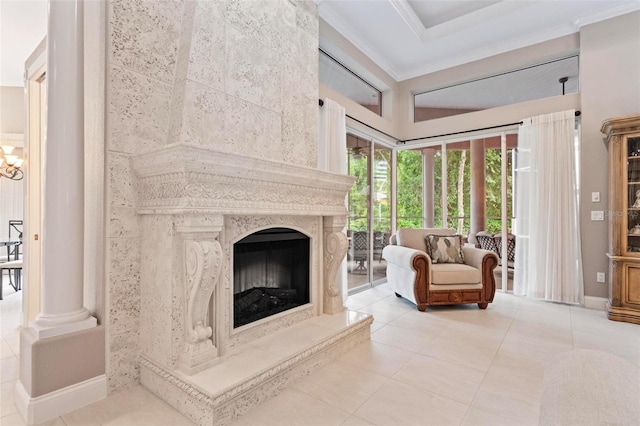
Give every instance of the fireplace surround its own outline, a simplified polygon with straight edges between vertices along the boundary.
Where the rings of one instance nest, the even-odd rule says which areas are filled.
[[[217,418],[230,418],[258,401],[266,395],[282,390],[282,384],[328,361],[357,342],[369,337],[370,317],[345,314],[337,272],[347,250],[347,239],[343,231],[346,220],[345,196],[353,181],[353,177],[187,144],[178,144],[132,158],[132,167],[137,175],[138,211],[142,225],[141,294],[140,330],[142,383],[197,423],[209,424]],[[245,247],[265,245],[263,240],[275,237],[286,246],[277,263],[305,263],[306,269],[283,272],[283,290],[291,290],[294,281],[304,281],[297,304],[247,324],[234,322],[235,294],[256,289],[252,284],[242,283],[241,274],[233,268],[236,257],[256,259],[255,253],[244,254]],[[272,336],[286,336],[287,331],[306,338],[318,327],[319,337],[249,377],[240,377],[224,389],[208,389],[214,383],[221,383],[229,368],[220,367],[256,350],[257,343]],[[259,287],[270,288],[275,275],[262,277]],[[167,395],[167,386],[178,393]],[[257,299],[244,302],[257,305]],[[283,337],[285,344],[293,337]]]

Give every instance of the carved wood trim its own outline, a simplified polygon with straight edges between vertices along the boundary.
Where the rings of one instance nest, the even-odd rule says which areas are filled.
[[[600,131],[605,133],[608,146],[609,186],[609,205],[608,218],[610,271],[609,300],[607,304],[608,317],[613,320],[640,323],[640,306],[634,302],[640,296],[640,273],[637,273],[640,263],[636,253],[629,253],[629,229],[635,221],[629,223],[630,215],[639,213],[635,210],[630,210],[630,204],[634,194],[629,193],[631,187],[627,184],[629,162],[638,160],[629,160],[628,139],[640,137],[640,114],[636,114],[604,120]]]
[[[429,303],[428,294],[429,261],[425,255],[416,255],[413,259],[413,267],[416,271],[416,276],[414,284],[414,296],[420,311],[424,311]]]
[[[498,264],[497,257],[493,254],[487,254],[483,257],[482,264],[482,269],[483,297],[481,302],[492,302],[494,298],[496,288],[494,271]]]

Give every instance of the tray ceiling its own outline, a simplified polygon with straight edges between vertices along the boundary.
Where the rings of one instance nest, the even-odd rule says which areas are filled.
[[[400,81],[578,32],[581,26],[597,22],[640,9],[640,1],[623,0],[499,1],[484,0],[472,1],[378,0],[318,0],[320,17],[339,32],[396,80]],[[320,46],[332,53],[331,49],[324,46],[321,33]]]

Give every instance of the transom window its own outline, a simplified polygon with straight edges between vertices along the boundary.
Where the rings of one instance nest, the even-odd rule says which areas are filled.
[[[319,48],[319,79],[320,83],[331,88],[378,115],[382,115],[382,110],[381,106],[382,96],[381,91],[349,69],[325,52]]]
[[[552,61],[488,77],[420,93],[414,95],[414,122],[418,122],[477,111],[539,99],[579,92],[579,59],[577,55],[566,58]]]

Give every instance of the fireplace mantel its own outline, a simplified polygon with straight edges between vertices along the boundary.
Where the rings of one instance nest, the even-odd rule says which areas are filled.
[[[354,182],[354,177],[322,171],[317,169],[288,164],[215,150],[207,147],[185,144],[173,144],[153,152],[140,154],[132,158],[132,168],[138,176],[138,214],[177,214],[181,213],[252,214],[271,215],[280,214],[314,216],[335,216],[346,215],[345,195]]]
[[[136,176],[136,210],[139,215],[141,241],[141,291],[140,326],[142,381],[144,385],[159,392],[175,387],[172,383],[180,378],[180,392],[166,400],[171,403],[182,397],[186,402],[178,408],[197,423],[205,424],[230,416],[229,407],[236,413],[260,400],[281,390],[283,384],[329,361],[356,343],[369,338],[370,318],[360,318],[357,322],[341,325],[321,339],[298,349],[255,376],[236,376],[230,389],[221,393],[208,389],[205,400],[192,397],[200,386],[198,377],[212,375],[208,383],[219,383],[219,376],[236,357],[249,356],[257,350],[252,344],[264,337],[283,335],[288,342],[287,330],[327,330],[326,325],[349,317],[344,308],[338,269],[347,252],[347,238],[343,232],[348,214],[344,199],[354,181],[353,177],[301,166],[217,150],[209,147],[183,143],[167,145],[159,150],[131,157],[131,167]],[[309,238],[309,301],[293,308],[236,328],[233,323],[233,245],[245,236],[260,230],[274,227],[294,229]],[[245,396],[236,394],[236,389],[252,388]]]

